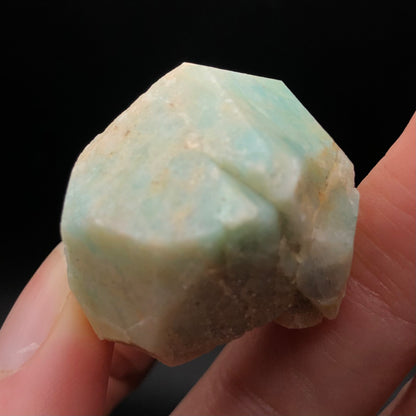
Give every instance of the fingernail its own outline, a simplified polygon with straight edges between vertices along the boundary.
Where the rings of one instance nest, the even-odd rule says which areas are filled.
[[[59,244],[51,253],[37,271],[20,295],[9,314],[0,331],[0,377],[14,372],[21,368],[24,363],[28,361],[39,348],[48,336],[61,310],[70,291],[66,280],[66,264],[62,244]]]

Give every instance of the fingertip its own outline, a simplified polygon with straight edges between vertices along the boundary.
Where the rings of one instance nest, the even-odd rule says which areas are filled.
[[[3,325],[0,332],[0,378],[19,370],[19,368],[35,354],[50,332],[70,292],[66,277],[66,265],[62,247],[60,243],[44,261],[19,296]]]
[[[9,320],[9,328],[8,335],[23,334],[28,322],[34,327],[43,328],[42,319],[50,322],[49,330],[44,339],[38,339],[39,345],[27,360],[0,380],[0,410],[7,415],[20,414],[60,414],[102,414],[104,410],[106,393],[111,361],[113,344],[99,340],[93,331],[74,296],[69,290],[65,290],[66,280],[66,265],[64,256],[57,250],[46,260],[32,280],[27,286],[16,304],[14,313],[18,318]],[[62,297],[55,308],[46,308],[42,310],[41,305],[49,301],[53,302],[53,295]],[[10,341],[7,353],[13,352],[16,344]],[[27,344],[36,332],[24,340]],[[27,345],[35,345],[34,341]]]
[[[386,169],[387,173],[396,179],[402,186],[402,191],[409,192],[416,198],[415,188],[416,190],[416,113],[414,113],[398,140],[393,144],[383,159],[379,163],[379,169]]]
[[[415,149],[416,145],[416,112],[415,112],[405,127],[403,131],[397,141],[393,144],[389,150],[389,157],[393,157],[396,150],[399,152],[402,150],[400,148],[404,146],[403,142],[407,144],[404,145],[414,147],[412,148]]]
[[[404,322],[414,322],[415,302],[414,304],[415,282],[414,278],[416,239],[415,241],[416,220],[415,216],[416,208],[416,116],[414,115],[400,137],[359,186],[361,197],[355,242],[354,259],[352,266],[352,276],[359,278],[360,283],[367,287],[379,296],[394,315],[401,317]]]

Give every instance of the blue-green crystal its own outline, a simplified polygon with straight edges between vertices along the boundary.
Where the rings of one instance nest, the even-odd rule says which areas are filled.
[[[89,144],[79,157],[72,172],[65,200],[61,229],[68,265],[69,283],[97,334],[102,338],[138,345],[170,366],[182,363],[238,336],[250,329],[274,320],[288,327],[304,327],[319,323],[323,317],[336,318],[350,269],[359,197],[354,185],[354,166],[330,137],[281,81],[192,64],[184,63],[160,79]]]

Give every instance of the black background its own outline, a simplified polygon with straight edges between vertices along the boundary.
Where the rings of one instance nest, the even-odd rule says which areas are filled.
[[[59,241],[59,223],[65,189],[73,163],[84,146],[157,79],[184,60],[283,80],[308,109],[344,150],[356,166],[358,184],[399,135],[415,110],[415,18],[410,1],[382,2],[302,1],[213,1],[205,2],[41,0],[30,1],[3,1],[1,6],[2,64],[1,184],[2,235],[0,294],[0,324],[19,292],[45,256]],[[213,357],[208,356],[178,372],[158,367],[152,376],[157,384],[142,388],[152,399],[141,398],[118,409],[114,414],[128,414],[135,405],[151,415],[167,413]],[[178,379],[183,379],[182,387],[178,387]]]

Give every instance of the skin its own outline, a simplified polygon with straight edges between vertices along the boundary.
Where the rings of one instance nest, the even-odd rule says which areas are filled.
[[[416,294],[415,263],[416,241],[415,234],[416,190],[416,119],[414,115],[402,135],[359,186],[361,198],[352,269],[346,295],[337,319],[309,329],[291,330],[272,324],[254,330],[227,345],[210,368],[174,411],[173,415],[349,415],[374,415],[416,362]],[[138,349],[98,340],[66,284],[65,265],[62,247],[58,246],[42,264],[18,299],[0,332],[0,414],[65,415],[108,414],[115,405],[137,386],[154,361]],[[31,327],[45,334],[34,353],[17,368],[2,370],[2,345],[13,345],[14,337],[20,336],[40,293],[50,293],[50,299],[55,299],[56,305],[39,308],[40,312],[32,318]],[[416,383],[411,380],[383,415],[408,415],[416,413]]]

